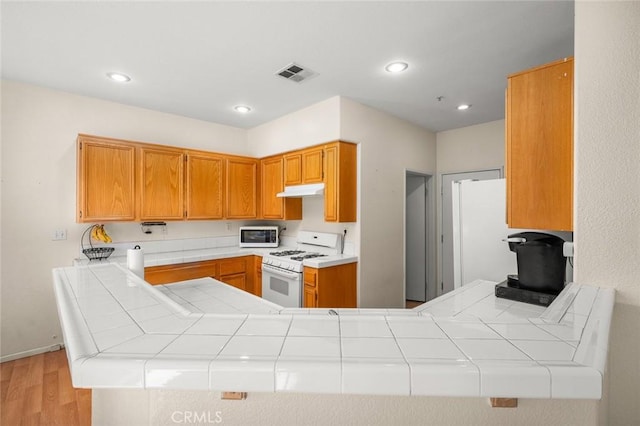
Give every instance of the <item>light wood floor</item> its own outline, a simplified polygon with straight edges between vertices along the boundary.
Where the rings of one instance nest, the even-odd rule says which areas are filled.
[[[91,389],[73,389],[65,351],[60,350],[0,364],[1,388],[1,426],[42,425],[60,425],[64,426],[91,425]]]
[[[424,303],[426,302],[414,301],[410,300],[406,300],[406,309],[411,309]]]

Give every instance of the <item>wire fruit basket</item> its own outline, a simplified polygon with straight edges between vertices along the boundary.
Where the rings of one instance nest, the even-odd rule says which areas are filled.
[[[84,248],[84,238],[86,234],[94,228],[100,225],[92,225],[86,229],[82,235],[81,240],[81,245],[83,254],[91,261],[96,260],[102,260],[106,259],[113,253],[114,249],[113,247],[94,247],[91,240],[91,236],[89,236],[89,242],[90,248]]]

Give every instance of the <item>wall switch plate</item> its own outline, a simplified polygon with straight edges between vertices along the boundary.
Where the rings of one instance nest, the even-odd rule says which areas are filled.
[[[55,229],[52,235],[52,240],[55,241],[62,240],[66,240],[67,238],[67,230],[65,229]]]

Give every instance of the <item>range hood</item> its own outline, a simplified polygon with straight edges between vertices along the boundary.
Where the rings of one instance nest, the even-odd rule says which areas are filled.
[[[309,184],[290,186],[285,186],[284,191],[277,194],[276,193],[277,197],[301,197],[323,195],[324,193],[324,183],[319,183],[315,184]]]

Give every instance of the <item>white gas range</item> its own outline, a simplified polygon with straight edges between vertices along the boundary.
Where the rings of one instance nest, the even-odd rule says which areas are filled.
[[[314,258],[341,254],[343,249],[343,239],[341,234],[300,231],[297,236],[297,245],[295,249],[270,252],[268,255],[263,256],[262,267],[262,298],[285,307],[302,307],[303,283],[302,275],[304,260]]]

